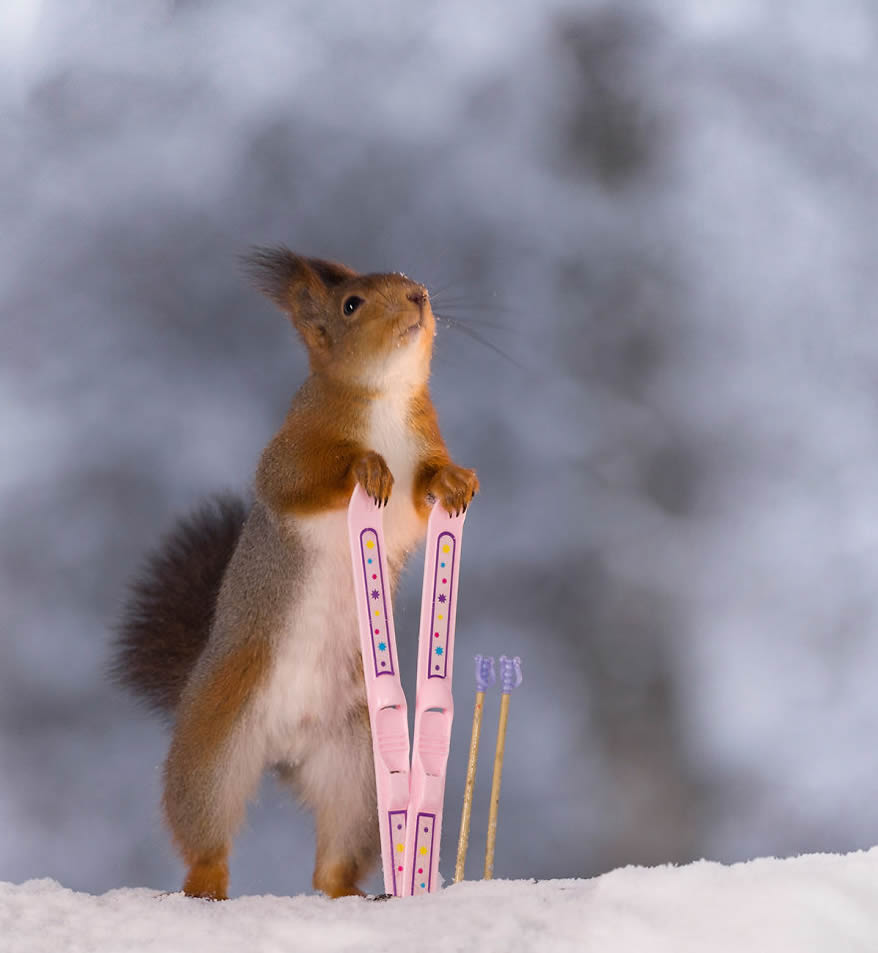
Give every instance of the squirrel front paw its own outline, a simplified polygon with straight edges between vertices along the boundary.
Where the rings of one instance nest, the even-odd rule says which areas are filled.
[[[353,473],[356,479],[370,497],[380,506],[387,506],[394,480],[393,476],[385,460],[378,452],[368,451],[359,458],[354,465]]]
[[[449,514],[456,516],[465,511],[479,489],[479,482],[475,470],[463,468],[455,464],[448,464],[437,471],[429,482],[427,489],[428,497],[439,501]]]

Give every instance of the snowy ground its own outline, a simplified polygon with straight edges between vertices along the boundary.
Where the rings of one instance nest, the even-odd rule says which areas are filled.
[[[5,953],[79,952],[152,953],[245,951],[329,953],[333,951],[477,951],[481,953],[531,951],[600,951],[604,953],[661,953],[770,951],[774,953],[873,951],[878,949],[878,847],[869,851],[846,855],[810,855],[788,860],[765,859],[729,866],[704,861],[683,867],[624,868],[590,880],[466,882],[426,898],[378,903],[351,898],[333,902],[316,896],[239,898],[223,903],[209,903],[143,889],[119,889],[97,896],[71,891],[48,879],[17,885],[0,882],[0,949]]]

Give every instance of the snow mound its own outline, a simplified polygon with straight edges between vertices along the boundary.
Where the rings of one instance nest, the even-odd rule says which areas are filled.
[[[221,904],[143,889],[117,889],[100,896],[74,892],[47,878],[18,885],[0,882],[0,949],[5,953],[32,953],[50,951],[109,953],[241,953],[270,953],[352,951],[478,951],[482,953],[597,951],[604,953],[658,953],[770,951],[776,953],[875,951],[878,947],[878,849],[846,855],[809,855],[787,860],[765,859],[729,866],[703,861],[683,867],[623,868],[590,880],[464,882],[431,896],[404,901],[368,902],[353,897],[333,902],[317,896],[239,898]]]

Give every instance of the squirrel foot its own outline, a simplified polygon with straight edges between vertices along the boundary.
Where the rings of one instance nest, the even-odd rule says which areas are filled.
[[[356,479],[370,497],[380,506],[386,506],[389,500],[394,479],[384,458],[378,453],[374,451],[367,451],[355,462],[353,470]]]
[[[479,481],[475,470],[464,468],[454,464],[448,464],[437,471],[428,484],[427,493],[433,500],[438,500],[450,515],[458,516],[462,512],[466,512],[468,506],[479,489]]]
[[[217,851],[211,851],[197,857],[190,863],[189,870],[183,886],[183,891],[186,896],[212,900],[226,900],[228,896],[228,875],[227,850],[222,849]]]
[[[355,884],[358,872],[357,865],[349,862],[343,862],[331,864],[321,864],[318,859],[318,866],[314,873],[313,882],[314,887],[324,893],[332,899],[348,896],[357,896],[364,897],[367,895]]]

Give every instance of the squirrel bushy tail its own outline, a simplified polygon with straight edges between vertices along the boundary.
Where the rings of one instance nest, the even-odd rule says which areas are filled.
[[[188,677],[208,640],[217,598],[226,568],[238,542],[249,508],[242,498],[232,495],[214,496],[191,514],[180,520],[146,561],[140,573],[131,585],[129,598],[117,627],[111,669],[114,679],[140,697],[149,707],[166,716],[173,716]]]

